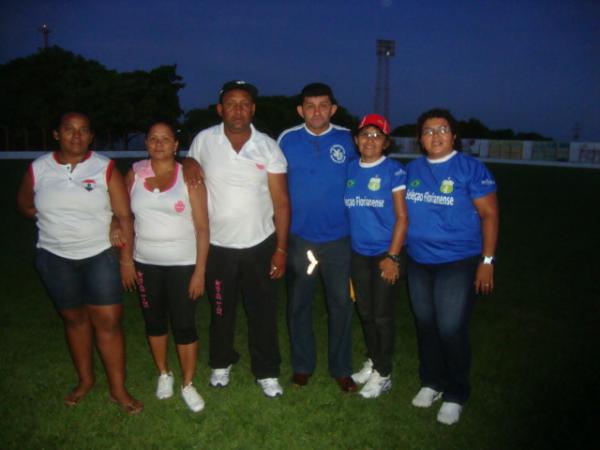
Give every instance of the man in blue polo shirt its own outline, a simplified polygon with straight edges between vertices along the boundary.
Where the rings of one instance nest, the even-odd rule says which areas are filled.
[[[312,318],[312,307],[318,273],[323,281],[327,301],[329,336],[328,360],[329,372],[344,392],[354,392],[357,388],[351,377],[351,324],[353,308],[349,294],[350,258],[349,226],[343,198],[345,189],[347,164],[358,157],[351,134],[347,129],[331,124],[330,120],[337,110],[337,104],[330,87],[322,83],[313,83],[303,87],[296,112],[304,119],[304,124],[288,129],[280,135],[278,142],[288,162],[288,186],[291,204],[291,221],[287,265],[288,297],[288,317],[293,375],[292,382],[298,386],[305,386],[316,367],[316,354]],[[316,267],[311,261],[317,260]]]

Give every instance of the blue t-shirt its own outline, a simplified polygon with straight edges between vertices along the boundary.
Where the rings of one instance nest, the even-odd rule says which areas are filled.
[[[288,185],[291,207],[291,221],[290,232],[312,242],[328,242],[346,237],[349,233],[348,219],[343,200],[348,163],[358,157],[350,131],[338,126],[332,125],[329,130],[319,135],[315,135],[308,131],[304,124],[284,131],[279,137],[278,142],[288,162]]]
[[[379,255],[388,251],[391,240],[396,219],[393,197],[393,192],[406,188],[406,172],[401,163],[385,157],[373,163],[363,163],[358,160],[352,162],[348,167],[348,176],[344,200],[349,213],[351,242],[352,249],[357,253],[368,256]]]
[[[492,175],[481,162],[460,152],[456,152],[439,162],[431,162],[425,157],[418,158],[407,165],[408,178],[406,198],[409,220],[407,239],[407,253],[417,262],[428,264],[451,262],[480,254],[482,247],[481,220],[472,201],[496,191],[496,184]]]

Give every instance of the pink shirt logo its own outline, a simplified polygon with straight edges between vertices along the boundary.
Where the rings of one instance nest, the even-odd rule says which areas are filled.
[[[175,203],[174,208],[177,213],[180,213],[184,211],[185,209],[185,205],[183,201],[180,200]]]
[[[265,165],[260,163],[257,163],[255,164],[256,166],[259,170],[263,170],[265,169]]]

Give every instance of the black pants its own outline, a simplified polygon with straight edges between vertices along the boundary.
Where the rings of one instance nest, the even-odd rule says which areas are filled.
[[[188,292],[189,282],[195,269],[195,265],[179,266],[162,266],[145,264],[136,262],[136,268],[139,298],[148,336],[162,336],[168,334],[168,322],[170,322],[176,344],[184,345],[196,342],[198,338],[196,327],[195,312],[197,302],[190,299]]]
[[[379,263],[384,255],[368,257],[352,251],[351,276],[356,296],[356,306],[362,326],[365,338],[368,354],[373,362],[373,367],[383,376],[390,375],[392,368],[392,358],[394,347],[394,306],[395,300],[398,296],[398,282],[394,285],[387,283],[381,276]]]
[[[212,369],[224,368],[238,361],[239,355],[234,348],[234,336],[237,301],[241,292],[248,321],[248,338],[252,372],[257,379],[277,377],[279,373],[280,357],[277,327],[277,305],[275,293],[275,282],[269,278],[270,262],[277,243],[274,235],[252,248],[240,249],[227,248],[211,245],[207,262],[207,291],[211,306],[211,322],[209,332],[209,364]]]

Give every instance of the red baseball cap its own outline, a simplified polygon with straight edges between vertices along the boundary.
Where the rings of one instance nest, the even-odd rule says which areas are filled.
[[[389,123],[383,116],[376,114],[370,114],[363,117],[359,124],[358,128],[359,130],[367,126],[374,126],[380,129],[385,135],[389,135],[390,131],[390,127]]]

